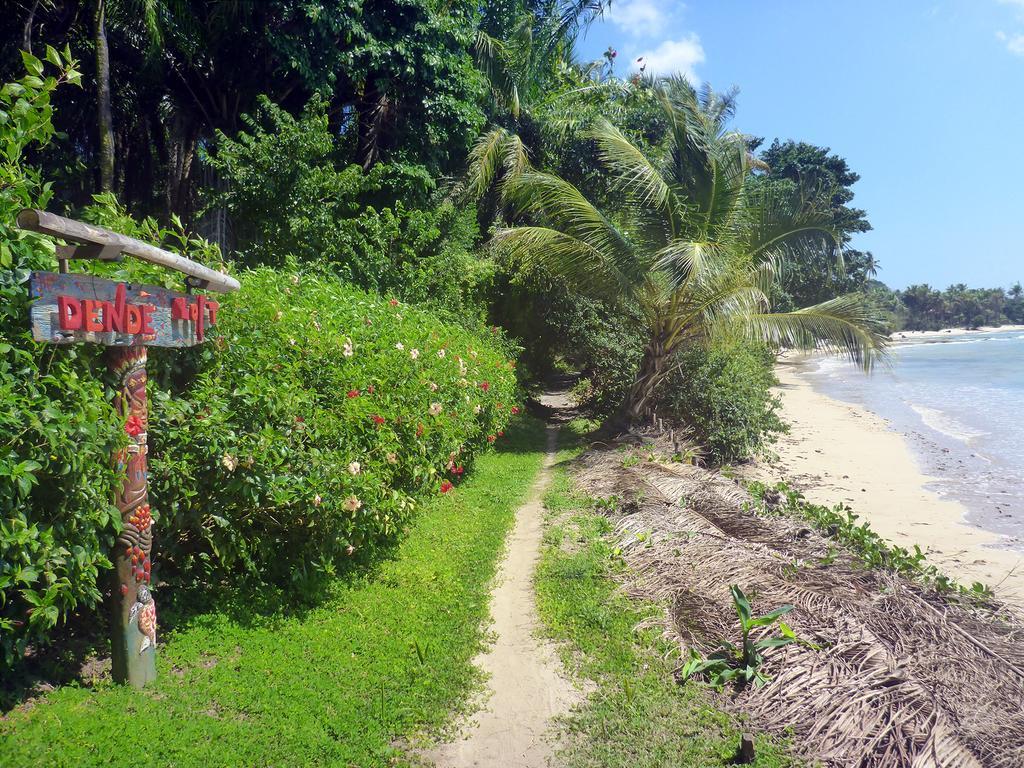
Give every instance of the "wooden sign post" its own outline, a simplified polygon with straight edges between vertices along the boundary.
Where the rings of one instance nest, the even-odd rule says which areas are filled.
[[[123,235],[37,210],[25,210],[17,218],[20,227],[78,243],[72,246],[59,246],[60,273],[33,272],[29,289],[34,300],[30,313],[33,336],[37,341],[56,344],[94,343],[106,346],[107,365],[114,379],[115,406],[122,415],[130,444],[112,458],[125,477],[114,498],[123,522],[113,555],[116,579],[109,591],[112,633],[112,673],[115,681],[141,687],[155,678],[156,608],[152,582],[152,517],[148,497],[147,466],[148,413],[146,391],[146,346],[186,347],[203,342],[207,330],[216,323],[219,304],[201,294],[179,293],[158,287],[115,282],[83,274],[67,273],[67,258],[121,259],[121,252],[186,273],[188,285],[225,292],[239,289],[238,281],[185,258]]]

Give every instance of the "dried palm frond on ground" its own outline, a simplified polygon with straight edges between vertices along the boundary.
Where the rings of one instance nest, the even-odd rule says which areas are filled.
[[[616,522],[615,533],[625,562],[624,587],[634,597],[662,602],[667,608],[660,620],[668,637],[705,655],[717,649],[720,639],[735,642],[740,633],[728,586],[740,585],[760,614],[786,603],[796,606],[785,618],[800,637],[819,646],[792,645],[768,655],[766,671],[772,678],[764,688],[751,687],[729,697],[727,706],[748,714],[761,728],[779,732],[791,727],[798,751],[829,766],[949,768],[1024,767],[1024,624],[1002,607],[997,611],[946,598],[931,589],[886,571],[867,569],[831,540],[798,519],[755,514],[746,490],[721,475],[691,465],[624,458],[620,445],[585,452],[575,463],[575,479],[591,497],[616,497],[618,503],[599,505]]]

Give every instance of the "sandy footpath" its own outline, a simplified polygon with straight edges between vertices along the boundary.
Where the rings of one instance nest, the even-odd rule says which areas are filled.
[[[1024,553],[996,548],[1001,537],[963,522],[966,509],[957,502],[943,499],[925,486],[934,479],[923,474],[907,441],[882,418],[858,406],[837,401],[815,391],[801,373],[800,361],[785,361],[778,366],[784,420],[792,426],[790,434],[782,437],[774,448],[781,458],[773,464],[761,465],[755,472],[762,479],[787,479],[813,502],[830,505],[845,501],[884,538],[909,549],[916,543],[943,572],[965,584],[981,581],[994,588],[998,596],[1024,609]]]
[[[477,713],[460,739],[440,746],[425,756],[440,768],[546,768],[555,749],[548,730],[554,718],[567,712],[582,696],[565,678],[553,645],[538,637],[539,624],[533,590],[533,577],[542,542],[544,509],[543,496],[550,481],[555,458],[556,430],[549,426],[547,452],[544,464],[527,501],[517,512],[515,526],[508,541],[508,552],[501,566],[491,604],[495,642],[476,662],[489,676],[489,700],[484,711]],[[560,405],[565,398],[544,396],[540,399],[548,405]]]

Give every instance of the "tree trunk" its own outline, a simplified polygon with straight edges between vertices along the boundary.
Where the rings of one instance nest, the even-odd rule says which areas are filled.
[[[32,54],[32,31],[34,23],[34,18],[40,2],[40,0],[34,0],[30,8],[29,13],[23,28],[23,34],[22,47],[27,53]]]
[[[620,413],[620,418],[627,427],[639,424],[651,417],[659,388],[667,373],[667,364],[672,351],[667,347],[663,338],[659,336],[650,341],[645,348],[641,364],[636,377],[630,388]]]
[[[114,136],[110,89],[110,70],[109,53],[105,25],[105,0],[97,0],[94,19],[95,23],[96,71],[99,139],[100,190],[107,193],[113,189],[115,164],[114,153]]]

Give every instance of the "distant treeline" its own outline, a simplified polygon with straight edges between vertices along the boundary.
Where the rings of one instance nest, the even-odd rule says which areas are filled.
[[[955,284],[941,291],[926,284],[913,285],[904,290],[893,291],[879,281],[871,285],[871,293],[890,316],[893,330],[937,330],[945,328],[972,328],[1010,324],[1024,324],[1024,289],[1018,281],[1008,290],[1001,288],[969,288],[963,284]]]

